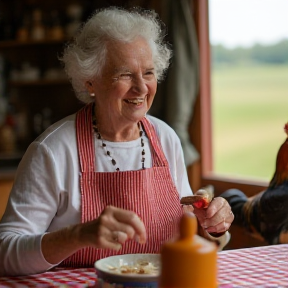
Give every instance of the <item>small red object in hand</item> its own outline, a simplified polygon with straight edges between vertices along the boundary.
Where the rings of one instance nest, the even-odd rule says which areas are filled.
[[[196,208],[200,209],[202,208],[206,208],[208,207],[210,202],[205,198],[202,199],[193,203],[192,205]]]
[[[208,207],[214,196],[214,190],[212,185],[208,185],[208,186],[201,189],[197,191],[194,195],[190,196],[182,197],[180,201],[181,204],[184,205],[191,205],[195,208],[200,209],[204,209]]]

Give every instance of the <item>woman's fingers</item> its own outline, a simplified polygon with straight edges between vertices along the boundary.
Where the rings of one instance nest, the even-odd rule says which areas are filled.
[[[121,249],[123,244],[128,240],[128,238],[127,234],[121,231],[112,231],[114,232],[110,232],[110,235],[106,237],[104,237],[103,242],[103,246],[105,246],[101,248],[113,249],[114,250],[119,250]]]
[[[145,226],[143,222],[138,215],[131,211],[129,211],[121,209],[119,210],[117,207],[114,214],[115,218],[118,222],[119,230],[124,232],[127,233],[127,234],[130,239],[135,238],[135,237],[139,239],[138,243],[145,243],[146,241],[146,231]]]
[[[98,248],[103,248],[119,250],[125,242],[129,239],[134,239],[141,243],[146,243],[146,230],[143,222],[134,212],[111,206],[107,206],[103,211],[99,217],[93,221],[83,224],[82,234],[82,238],[91,245]]]
[[[95,240],[94,245],[96,248],[100,248],[116,250],[120,250],[122,247],[122,246],[127,239],[127,235],[126,234],[119,231],[114,231],[112,232],[109,230],[102,229],[102,230],[97,236]]]
[[[228,202],[222,197],[215,197],[211,202],[208,208],[207,209],[206,217],[209,218],[215,217],[213,216],[218,213],[218,211],[222,210],[222,213],[226,213],[231,211],[231,208]]]
[[[234,216],[232,212],[229,214],[227,218],[222,216],[221,211],[219,211],[220,215],[220,217],[218,217],[216,213],[215,217],[216,216],[214,220],[214,218],[208,219],[206,219],[202,227],[208,232],[211,233],[219,233],[227,231],[229,229],[232,222],[234,218]]]
[[[234,219],[234,216],[231,210],[231,208],[227,201],[224,198],[220,197],[215,197],[207,209],[195,209],[194,212],[196,215],[198,219],[200,224],[207,232],[212,233],[218,233],[223,232],[228,230],[230,226]]]

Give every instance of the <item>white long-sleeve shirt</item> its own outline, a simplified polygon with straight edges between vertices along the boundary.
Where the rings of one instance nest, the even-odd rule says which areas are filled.
[[[18,167],[13,187],[8,202],[7,207],[0,224],[0,275],[14,275],[38,273],[49,269],[54,266],[47,262],[41,253],[41,239],[46,232],[53,231],[81,222],[81,197],[79,185],[79,164],[76,139],[75,122],[75,115],[71,115],[56,123],[49,128],[30,145]],[[147,116],[155,127],[165,155],[169,164],[171,174],[179,194],[179,198],[192,194],[188,179],[180,140],[174,131],[162,121],[151,116]],[[105,141],[120,170],[136,170],[141,169],[141,154],[142,148],[138,139],[130,142],[113,142]],[[96,171],[115,172],[115,167],[104,153],[101,140],[95,138]],[[145,167],[151,167],[151,153],[148,139],[144,135]]]

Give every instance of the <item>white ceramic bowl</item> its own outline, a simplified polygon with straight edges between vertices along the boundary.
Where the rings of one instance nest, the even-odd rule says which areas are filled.
[[[126,288],[130,287],[137,288],[158,288],[158,280],[160,269],[160,254],[123,254],[125,255],[120,255],[104,258],[95,262],[94,264],[99,282],[99,288]],[[121,269],[127,265],[130,267],[137,267],[144,262],[149,263],[149,266],[144,267],[144,271],[149,273],[148,274],[126,273],[122,273]],[[150,267],[155,267],[158,269],[154,270],[150,269]]]

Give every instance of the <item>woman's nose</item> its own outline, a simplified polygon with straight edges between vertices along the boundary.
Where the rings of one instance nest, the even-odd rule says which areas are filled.
[[[137,92],[139,94],[147,94],[148,90],[148,88],[146,82],[143,78],[139,77],[139,78],[133,80],[133,85],[132,83],[133,87],[132,86],[133,90],[133,91]]]

